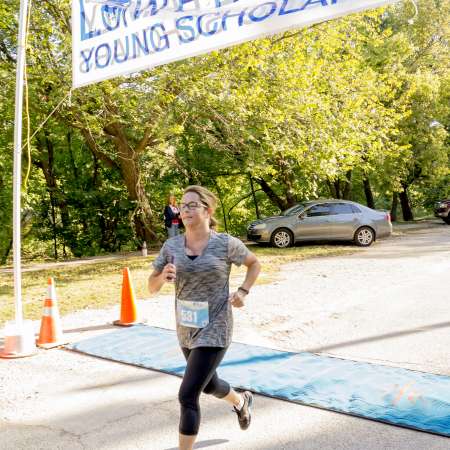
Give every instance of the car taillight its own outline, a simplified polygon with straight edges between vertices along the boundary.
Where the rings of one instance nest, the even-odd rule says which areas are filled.
[[[385,219],[389,222],[391,222],[391,217],[390,212],[386,212],[386,214]]]

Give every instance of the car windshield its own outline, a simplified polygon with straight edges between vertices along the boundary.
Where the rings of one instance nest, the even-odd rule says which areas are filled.
[[[306,205],[301,203],[302,204],[298,204],[284,211],[283,211],[282,215],[285,216],[294,215],[296,214],[305,208]]]

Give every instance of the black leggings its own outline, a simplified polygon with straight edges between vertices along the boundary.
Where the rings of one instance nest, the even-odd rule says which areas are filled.
[[[227,348],[211,347],[199,347],[191,350],[183,347],[182,350],[187,362],[187,366],[185,372],[179,391],[179,400],[181,407],[181,413],[179,429],[180,433],[184,435],[197,435],[200,423],[200,415],[199,398],[202,391],[207,394],[211,394],[218,398],[223,398],[229,394],[231,388],[229,384],[221,379],[217,376],[216,369],[222,360],[226,352]]]

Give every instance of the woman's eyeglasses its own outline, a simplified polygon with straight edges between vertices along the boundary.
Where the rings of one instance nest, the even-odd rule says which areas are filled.
[[[179,206],[180,210],[187,208],[189,211],[194,210],[201,207],[205,207],[207,206],[202,203],[201,203],[193,201],[192,202],[186,203],[181,203]]]

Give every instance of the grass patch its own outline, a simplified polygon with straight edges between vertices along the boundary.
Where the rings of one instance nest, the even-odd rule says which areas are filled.
[[[22,299],[25,318],[35,320],[40,319],[47,290],[47,278],[51,276],[55,278],[59,309],[62,315],[85,309],[99,309],[119,304],[121,295],[122,269],[129,266],[131,273],[137,299],[148,298],[147,285],[147,279],[152,269],[151,264],[156,254],[145,258],[138,256],[127,256],[114,260],[89,262],[88,264],[78,264],[50,266],[40,270],[22,272]],[[257,283],[266,284],[280,278],[280,269],[282,265],[312,257],[323,256],[336,256],[355,252],[359,248],[342,245],[303,245],[281,250],[269,247],[262,247],[250,244],[249,248],[256,254],[262,265],[262,271]],[[14,318],[14,301],[13,274],[1,272],[0,277],[0,326],[6,321]],[[242,283],[245,275],[245,266],[237,267],[233,266],[231,277],[231,286],[235,287]],[[173,285],[165,284],[160,293],[167,294],[173,293]]]
[[[115,260],[91,262],[87,264],[79,265],[55,266],[40,270],[22,273],[22,297],[24,316],[28,319],[35,320],[41,318],[43,303],[47,290],[47,278],[51,276],[55,279],[59,308],[62,315],[84,309],[100,309],[120,303],[122,276],[122,270],[125,266],[130,268],[137,298],[147,298],[146,281],[150,271],[150,264],[153,258],[143,258],[139,256],[133,256]],[[14,318],[14,306],[13,275],[9,273],[0,273],[0,323]],[[162,289],[170,293],[171,286],[166,286]]]

